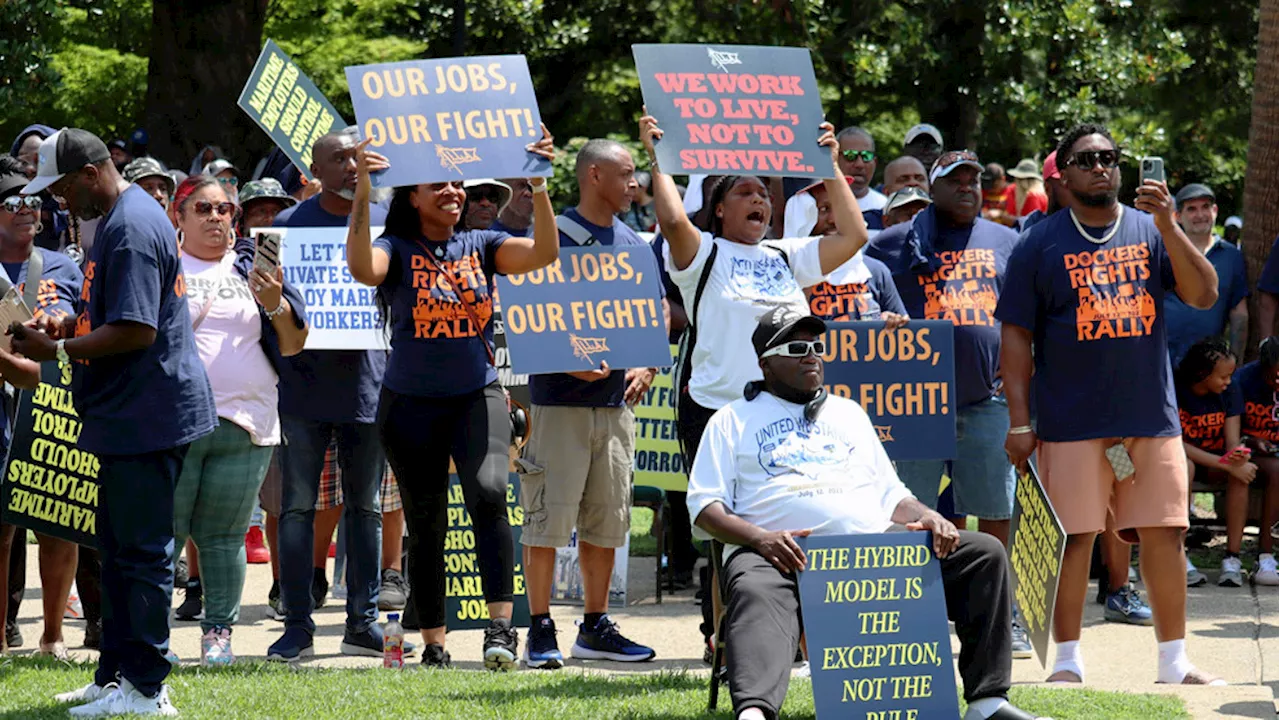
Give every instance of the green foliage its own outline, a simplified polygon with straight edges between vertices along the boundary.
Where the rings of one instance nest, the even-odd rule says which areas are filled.
[[[558,209],[575,206],[578,201],[578,191],[574,168],[578,153],[590,138],[581,136],[570,138],[566,141],[557,141],[557,153],[553,163],[554,176],[550,178],[548,190],[554,207]],[[636,164],[636,170],[647,170],[650,164],[648,156],[641,142],[622,134],[608,134],[607,138],[617,141],[627,148]]]
[[[0,82],[0,149],[7,151],[8,142],[26,125],[34,121],[31,115],[25,113],[20,119],[17,108],[30,108],[32,98],[48,94],[56,88],[57,74],[49,65],[62,31],[62,13],[56,0],[28,0],[24,2],[0,2]]]
[[[142,116],[147,80],[147,59],[139,56],[86,45],[72,44],[59,51],[53,58],[52,67],[61,77],[61,88],[52,97],[52,114],[47,121],[54,126],[73,125],[93,129],[105,138],[127,137]]]

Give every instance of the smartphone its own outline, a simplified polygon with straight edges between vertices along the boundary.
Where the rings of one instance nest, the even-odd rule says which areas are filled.
[[[1240,444],[1228,453],[1224,454],[1219,461],[1220,464],[1227,464],[1231,463],[1233,458],[1243,455],[1246,459],[1251,456],[1252,452],[1250,448],[1244,444]]]
[[[275,232],[261,231],[256,234],[256,248],[253,263],[254,268],[268,275],[273,277],[280,266],[279,252],[282,241],[282,234]]]
[[[1164,162],[1162,158],[1157,156],[1147,156],[1142,158],[1140,163],[1141,173],[1140,180],[1144,182],[1148,179],[1154,180],[1160,182],[1165,182],[1166,178],[1164,170]]]

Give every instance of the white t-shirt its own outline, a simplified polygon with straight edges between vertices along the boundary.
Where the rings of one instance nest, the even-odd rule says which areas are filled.
[[[860,198],[856,198],[860,209],[863,212],[874,210],[882,210],[887,202],[887,196],[877,191],[873,188],[868,188],[867,194]]]
[[[891,516],[900,501],[913,495],[900,481],[864,410],[854,401],[829,395],[815,422],[804,420],[804,406],[784,401],[765,391],[751,401],[741,398],[716,412],[706,427],[689,478],[687,506],[693,520],[709,505],[718,502],[745,520],[768,531],[809,529],[816,535],[884,533],[892,524]]]
[[[757,245],[737,243],[705,233],[691,263],[684,270],[676,270],[670,254],[670,242],[663,243],[664,258],[670,277],[680,290],[688,312],[692,312],[698,281],[713,245],[719,248],[698,309],[698,317],[692,319],[697,328],[697,341],[692,360],[692,372],[689,386],[692,399],[705,408],[718,409],[741,397],[745,383],[763,378],[750,339],[760,316],[776,307],[785,306],[800,314],[810,314],[802,289],[822,281],[818,237],[767,240]]]
[[[218,416],[234,423],[247,431],[255,445],[266,446],[279,445],[281,436],[277,395],[277,374],[261,345],[261,322],[258,305],[246,281],[233,267],[237,255],[229,250],[220,262],[201,260],[187,253],[181,255],[186,280],[188,305],[192,322],[198,319],[216,288],[217,295],[194,334],[197,351],[206,369],[212,389]]]

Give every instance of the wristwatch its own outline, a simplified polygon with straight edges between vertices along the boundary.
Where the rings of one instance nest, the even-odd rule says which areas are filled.
[[[65,348],[66,339],[59,339],[56,343],[56,359],[60,365],[69,364],[71,360]]]

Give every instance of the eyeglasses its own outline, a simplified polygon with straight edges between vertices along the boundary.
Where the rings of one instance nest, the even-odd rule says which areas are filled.
[[[1111,169],[1118,166],[1120,159],[1120,151],[1115,149],[1096,151],[1081,151],[1071,154],[1062,165],[1067,166],[1074,166],[1083,170],[1091,170],[1100,163],[1103,169]]]
[[[874,151],[866,150],[858,151],[860,150],[840,150],[841,155],[846,161],[853,162],[859,159],[865,163],[870,163],[876,159],[876,155]]]
[[[9,213],[17,214],[23,206],[35,212],[41,211],[43,203],[41,198],[35,195],[22,197],[16,195],[5,198],[0,206]]]
[[[195,213],[202,216],[211,214],[216,211],[219,215],[234,217],[238,214],[239,210],[236,205],[230,202],[213,203],[209,201],[201,200],[195,202],[193,206]]]
[[[821,340],[806,341],[794,340],[770,349],[761,354],[761,358],[776,356],[792,358],[802,358],[811,353],[819,356],[825,353],[825,342]]]

